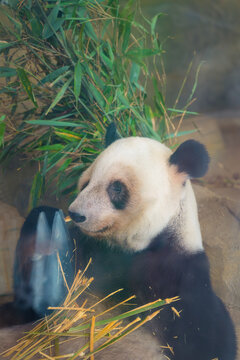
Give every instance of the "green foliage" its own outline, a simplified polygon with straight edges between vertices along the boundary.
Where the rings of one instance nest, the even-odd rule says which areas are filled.
[[[3,116],[0,117],[0,146],[2,146],[4,142],[4,136],[6,125],[4,122],[5,118],[4,114]]]
[[[30,100],[31,100],[35,107],[37,107],[37,105],[33,92],[31,83],[28,78],[26,71],[22,68],[18,68],[17,70],[17,74],[20,81],[28,96]]]
[[[7,125],[9,121],[0,121],[0,144],[3,144],[3,133],[7,134],[0,157],[1,161],[19,150],[39,162],[39,171],[35,177],[30,197],[30,207],[37,204],[48,184],[54,180],[56,191],[65,194],[73,192],[79,175],[93,160],[102,149],[106,125],[114,120],[122,136],[141,134],[162,142],[174,136],[176,127],[172,125],[174,117],[182,116],[175,107],[167,110],[164,97],[159,86],[161,77],[154,65],[163,52],[162,46],[155,31],[156,23],[162,14],[155,15],[151,21],[144,18],[139,22],[135,20],[136,2],[131,0],[122,8],[118,0],[100,1],[70,0],[72,1],[56,0],[47,1],[41,0],[20,1],[19,7],[7,8],[2,6],[1,11],[7,19],[1,25],[1,33],[0,52],[4,55],[5,63],[0,69],[0,77],[4,78],[5,83],[0,92],[10,100],[8,117],[11,127]],[[149,82],[153,84],[152,96],[148,95],[147,87]],[[21,104],[21,116],[15,121],[16,110]]]

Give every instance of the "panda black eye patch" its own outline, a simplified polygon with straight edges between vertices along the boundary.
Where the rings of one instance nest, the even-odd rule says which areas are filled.
[[[107,193],[108,193],[110,200],[114,206],[117,210],[122,210],[126,208],[129,198],[129,192],[125,184],[122,182],[118,180],[117,180],[110,183],[107,189]]]

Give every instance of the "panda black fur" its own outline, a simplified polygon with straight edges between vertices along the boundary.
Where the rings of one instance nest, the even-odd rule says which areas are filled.
[[[107,133],[106,140],[108,147],[82,176],[79,183],[79,195],[69,208],[69,214],[80,228],[81,236],[76,236],[79,240],[79,258],[82,264],[91,256],[93,257],[93,274],[100,289],[108,292],[123,286],[129,293],[136,293],[140,305],[158,298],[179,296],[181,300],[173,305],[181,316],[179,317],[172,311],[171,306],[160,313],[160,317],[151,322],[150,331],[157,335],[161,345],[169,344],[173,349],[174,355],[168,350],[164,350],[164,355],[173,360],[208,360],[216,358],[220,360],[231,360],[236,358],[236,338],[232,322],[222,302],[215,294],[211,286],[208,261],[203,248],[197,213],[196,203],[189,178],[203,176],[207,171],[209,159],[207,152],[203,145],[193,140],[185,141],[172,155],[169,149],[153,140],[142,138],[119,139],[112,126],[111,131]]]

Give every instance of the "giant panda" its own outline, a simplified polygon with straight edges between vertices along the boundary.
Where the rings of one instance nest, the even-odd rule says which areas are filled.
[[[140,305],[158,298],[180,297],[180,301],[174,305],[180,317],[173,313],[171,306],[160,313],[159,318],[152,321],[150,331],[157,336],[160,344],[169,344],[175,355],[168,349],[164,351],[164,356],[174,360],[231,360],[236,358],[236,339],[232,322],[223,303],[214,293],[210,279],[208,262],[203,246],[195,198],[190,179],[202,177],[208,169],[209,157],[205,147],[197,141],[188,140],[183,143],[173,152],[163,144],[149,138],[133,137],[119,139],[116,129],[111,125],[106,136],[106,148],[82,175],[79,181],[79,193],[69,208],[69,214],[83,235],[75,237],[81,240],[78,247],[80,252],[79,258],[83,263],[91,255],[96,266],[93,272],[97,284],[108,291],[123,285],[127,291],[136,293]]]
[[[78,186],[79,190],[78,195],[69,208],[69,214],[75,224],[72,230],[72,235],[77,242],[79,267],[84,267],[90,256],[93,258],[92,274],[95,278],[96,287],[91,290],[104,294],[123,286],[126,293],[137,295],[137,300],[140,305],[159,298],[180,297],[180,301],[174,304],[174,312],[170,305],[161,312],[158,318],[153,319],[146,329],[141,329],[129,338],[103,353],[99,353],[96,359],[130,359],[213,360],[232,360],[236,358],[236,339],[232,322],[223,304],[213,291],[210,280],[208,263],[203,246],[197,212],[196,202],[190,179],[203,176],[207,171],[209,159],[207,152],[203,145],[193,140],[186,141],[173,153],[164,145],[152,139],[136,137],[120,139],[117,134],[115,126],[111,124],[106,135],[106,148],[80,178]]]

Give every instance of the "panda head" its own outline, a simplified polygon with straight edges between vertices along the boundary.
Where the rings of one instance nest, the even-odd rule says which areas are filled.
[[[97,238],[104,238],[112,244],[116,244],[128,250],[138,251],[148,247],[154,237],[162,232],[180,211],[182,203],[186,197],[190,186],[189,178],[201,177],[206,173],[209,160],[207,152],[203,145],[193,140],[189,140],[180,145],[174,153],[164,145],[154,140],[147,138],[133,137],[118,139],[112,125],[106,136],[106,143],[107,147],[96,159],[93,163],[81,176],[78,184],[79,194],[69,208],[69,214],[82,231],[90,236]]]

